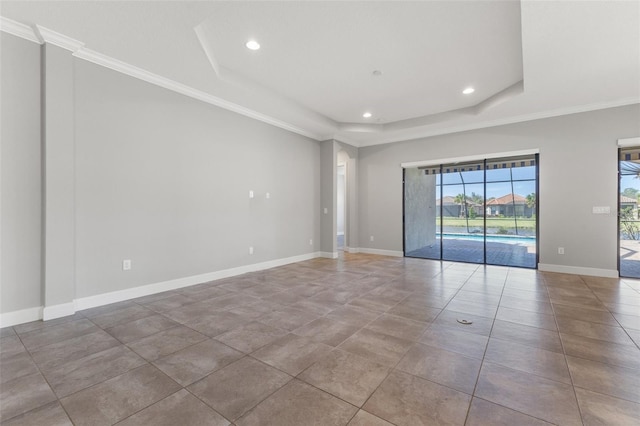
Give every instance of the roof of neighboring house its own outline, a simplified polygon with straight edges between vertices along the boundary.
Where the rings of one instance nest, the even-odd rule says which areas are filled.
[[[449,196],[444,196],[442,199],[444,201],[444,205],[460,205],[460,203],[456,202],[456,201],[455,197]],[[477,203],[469,199],[467,199],[467,203],[465,203],[469,206],[482,206],[482,204],[481,203]],[[436,199],[436,205],[440,205],[441,203],[441,199]]]
[[[637,199],[636,199],[622,195],[620,195],[620,203],[631,204],[637,204]]]
[[[486,202],[486,205],[490,206],[491,205],[495,205],[518,204],[526,204],[526,198],[520,195],[516,194],[507,194],[503,196]]]
[[[455,197],[448,196],[445,196],[442,198],[444,206],[445,205],[456,204],[459,204],[455,202]],[[436,201],[436,205],[440,205],[441,203],[441,199],[437,199]]]

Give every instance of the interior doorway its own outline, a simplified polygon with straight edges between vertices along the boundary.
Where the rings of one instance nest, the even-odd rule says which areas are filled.
[[[336,190],[337,197],[336,201],[337,211],[337,221],[336,225],[337,233],[336,232],[337,246],[336,244],[338,250],[345,250],[346,222],[346,194],[347,190],[346,179],[346,163],[339,163],[337,166],[337,192]]]

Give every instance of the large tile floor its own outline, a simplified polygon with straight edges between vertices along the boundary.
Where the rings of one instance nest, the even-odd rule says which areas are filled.
[[[347,255],[339,260],[317,259],[80,312],[71,317],[1,329],[0,416],[5,425],[301,425],[546,425],[640,425],[640,282],[545,273],[532,270],[363,255]]]

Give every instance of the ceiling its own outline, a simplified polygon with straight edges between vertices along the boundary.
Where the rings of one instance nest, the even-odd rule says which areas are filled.
[[[262,2],[230,1],[97,1],[67,2],[3,1],[0,5],[0,16],[30,27],[52,30],[84,44],[84,48],[155,75],[197,97],[317,139],[335,138],[360,147],[640,102],[640,1],[474,1]],[[244,46],[250,38],[260,42],[261,49],[253,52]],[[466,96],[462,90],[472,86],[476,91]]]

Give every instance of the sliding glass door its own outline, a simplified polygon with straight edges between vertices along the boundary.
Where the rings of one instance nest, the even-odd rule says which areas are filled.
[[[441,223],[442,247],[442,259],[447,260],[477,263],[484,263],[485,259],[483,235],[484,235],[483,205],[484,199],[484,171],[483,162],[475,163],[448,165],[444,165],[442,171],[442,181],[441,206],[443,210]]]
[[[638,202],[640,194],[640,147],[621,149],[619,159],[619,200],[618,205],[619,219],[618,223],[619,233],[619,274],[623,277],[640,278],[640,223],[638,209]]]
[[[406,168],[404,174],[404,245],[405,256],[444,260],[535,268],[537,264],[537,155],[481,160],[474,162],[447,164],[418,168]]]

